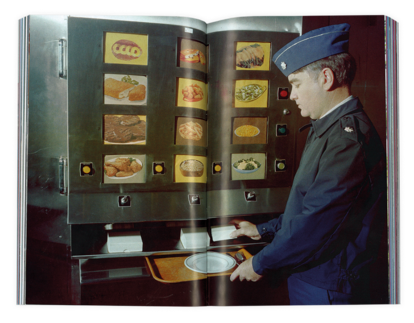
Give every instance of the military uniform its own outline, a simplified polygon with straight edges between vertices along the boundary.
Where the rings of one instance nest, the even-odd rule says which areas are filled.
[[[292,304],[335,304],[368,303],[367,299],[354,298],[370,291],[366,284],[370,265],[376,257],[386,218],[386,176],[385,152],[378,134],[365,112],[358,98],[348,97],[354,72],[354,62],[348,53],[350,24],[339,24],[313,30],[295,39],[276,52],[272,59],[275,64],[294,86],[290,99],[297,101],[302,114],[319,118],[303,128],[309,128],[307,140],[284,212],[277,219],[255,226],[262,237],[270,236],[271,242],[252,258],[253,271],[260,275],[270,271],[282,270],[290,275],[288,279],[289,296]],[[317,80],[305,79],[302,73],[309,71],[305,67],[324,58],[332,65],[330,74],[321,73],[326,65],[316,65],[310,68],[320,69]],[[326,104],[328,96],[333,103],[335,95],[344,100],[334,107],[318,105],[317,100],[312,94],[315,88],[319,91],[320,104]]]
[[[319,120],[312,120],[300,164],[294,180],[284,213],[278,218],[256,226],[262,236],[273,236],[273,241],[253,257],[253,269],[258,274],[280,269],[288,270],[292,276],[311,285],[328,290],[351,294],[364,283],[369,264],[375,259],[386,214],[386,196],[385,153],[380,139],[370,120],[364,111],[358,98],[353,98]]]

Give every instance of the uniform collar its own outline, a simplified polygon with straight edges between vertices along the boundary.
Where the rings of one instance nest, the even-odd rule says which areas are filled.
[[[330,113],[322,118],[317,120],[311,120],[311,123],[306,125],[299,129],[300,132],[311,126],[314,129],[316,136],[320,137],[329,129],[331,125],[345,115],[350,113],[355,110],[364,108],[357,97],[345,102]]]

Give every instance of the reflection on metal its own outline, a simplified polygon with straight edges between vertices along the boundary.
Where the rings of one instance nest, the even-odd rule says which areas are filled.
[[[245,17],[228,19],[215,22],[208,24],[207,29],[208,33],[218,32],[232,30],[241,30],[264,31],[280,32],[297,33],[302,34],[302,16],[298,16],[296,17]]]
[[[123,21],[138,22],[150,23],[165,24],[181,26],[184,26],[200,30],[206,33],[207,29],[207,25],[204,21],[192,18],[183,17],[149,16],[117,16],[95,15],[77,15],[75,16],[71,16],[69,17],[98,19],[113,20]]]
[[[27,159],[27,153],[28,149],[27,145],[28,115],[28,51],[29,38],[28,31],[28,18],[22,18],[19,23],[19,107],[18,114],[19,123],[18,171],[19,176],[18,185],[18,239],[17,278],[17,304],[26,304],[26,288],[25,284],[26,280],[26,260],[27,226],[27,170],[28,166]]]

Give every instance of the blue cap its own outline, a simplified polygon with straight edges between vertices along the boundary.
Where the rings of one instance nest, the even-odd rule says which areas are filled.
[[[311,31],[293,40],[275,53],[272,59],[273,61],[286,77],[297,70],[311,63],[326,57],[344,52],[348,52],[349,38],[349,33],[350,25],[345,23],[344,24],[332,25]]]

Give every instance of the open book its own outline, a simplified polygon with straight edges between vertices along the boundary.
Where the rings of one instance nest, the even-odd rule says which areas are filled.
[[[272,53],[297,36],[299,32],[259,31],[219,31],[223,26],[216,26],[217,31],[190,27],[182,21],[177,25],[155,23],[69,18],[67,47],[68,63],[67,79],[68,86],[69,182],[68,192],[69,208],[68,220],[70,224],[113,223],[115,228],[123,228],[122,223],[136,223],[133,228],[145,237],[146,231],[136,222],[151,222],[160,221],[169,226],[178,220],[191,221],[176,229],[180,234],[179,239],[164,239],[165,247],[157,247],[161,239],[157,235],[144,238],[139,250],[125,247],[125,251],[151,252],[205,249],[221,225],[228,225],[228,216],[256,213],[282,213],[295,170],[296,155],[297,111],[294,102],[289,100],[289,85],[287,79],[278,72],[271,60]],[[87,246],[82,238],[81,247],[73,240],[73,255],[107,254],[105,249],[93,250],[96,240]],[[294,17],[281,20],[280,26],[294,26],[302,20]],[[253,28],[272,23],[279,18],[270,18],[251,23]],[[83,226],[73,226],[74,230],[85,230]],[[247,28],[243,20],[238,20],[242,27]],[[105,194],[90,194],[101,190]],[[199,231],[204,230],[205,238]],[[202,238],[198,242],[193,237]]]
[[[271,241],[229,237],[242,218],[257,224],[276,218],[283,213],[306,139],[298,130],[310,121],[301,117],[295,101],[289,100],[292,86],[272,61],[273,55],[290,41],[310,30],[347,21],[351,25],[350,50],[359,64],[352,94],[359,97],[386,147],[386,131],[396,107],[391,101],[396,87],[393,83],[391,60],[384,61],[384,35],[388,57],[392,57],[394,21],[383,16],[337,17],[248,17],[231,19],[209,24],[193,19],[169,17],[87,17],[31,16],[21,20],[21,117],[20,131],[29,135],[22,140],[21,169],[29,168],[22,175],[21,243],[27,244],[27,253],[20,254],[20,264],[27,264],[28,274],[20,277],[22,287],[19,302],[24,303],[175,305],[261,305],[289,303],[283,278],[269,278],[248,287],[256,298],[236,297],[241,287],[239,282],[230,283],[229,276],[239,264],[255,255]],[[49,270],[35,258],[45,248],[54,251],[46,256],[50,267],[58,258],[62,270],[71,277],[70,283],[59,280],[58,286],[69,291],[52,300],[37,297],[34,272]],[[376,302],[387,303],[396,297],[388,293],[389,278],[384,274],[392,264],[382,258],[378,269],[373,275],[380,279]],[[275,298],[269,299],[254,291],[258,287],[280,291]],[[92,295],[102,286],[109,292],[97,300]],[[121,287],[127,297],[115,300]],[[141,290],[136,303],[131,297],[137,289]],[[137,287],[124,291],[129,282]],[[170,299],[163,297],[169,293],[177,296]],[[393,156],[392,147],[387,156]]]

